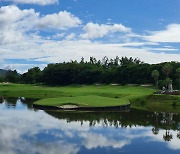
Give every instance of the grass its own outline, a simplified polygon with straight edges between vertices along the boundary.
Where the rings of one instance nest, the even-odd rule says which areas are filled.
[[[68,103],[75,104],[81,106],[110,106],[123,105],[131,102],[131,107],[134,108],[145,110],[161,112],[175,112],[180,113],[180,96],[158,95],[152,95],[155,90],[153,87],[129,86],[122,86],[102,85],[98,86],[94,85],[87,86],[83,85],[75,85],[58,87],[38,86],[34,85],[16,84],[8,84],[6,85],[0,84],[0,96],[11,97],[19,97],[34,98],[41,99],[34,103],[38,104],[43,105],[57,106]]]
[[[125,99],[121,99],[111,98],[99,96],[91,95],[87,95],[89,96],[85,96],[69,97],[52,98],[47,99],[43,99],[36,102],[35,104],[41,105],[52,106],[58,106],[62,105],[69,104],[77,105],[83,107],[90,107],[88,106],[94,107],[98,107],[111,106],[115,106],[124,105],[129,103],[129,101]]]
[[[32,85],[18,84],[14,84],[2,85],[1,83],[0,88],[0,95],[5,96],[18,97],[37,98],[46,98],[63,97],[67,97],[84,96],[93,95],[105,97],[116,98],[131,98],[138,97],[146,95],[148,95],[154,92],[154,90],[152,89],[142,87],[138,86],[115,86],[107,85],[97,86],[93,85],[89,86],[68,86],[58,87],[38,86]]]
[[[179,96],[163,95],[148,95],[150,96],[142,97],[137,99],[131,100],[132,104],[132,107],[135,108],[144,110],[160,112],[167,112],[180,113],[180,98]]]
[[[154,90],[152,89],[147,88],[138,86],[115,86],[109,85],[95,86],[97,85],[86,86],[82,85],[76,86],[70,85],[72,86],[55,87],[41,86],[18,84],[11,84],[7,85],[0,85],[0,95],[4,96],[15,97],[21,97],[34,98],[43,99],[36,103],[43,105],[59,105],[63,103],[69,103],[69,102],[78,104],[87,104],[90,106],[112,106],[119,105],[124,104],[122,105],[129,103],[129,99],[136,98],[148,95],[154,92]]]

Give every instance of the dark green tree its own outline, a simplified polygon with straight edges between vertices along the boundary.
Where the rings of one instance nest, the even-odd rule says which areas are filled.
[[[155,81],[156,88],[157,86],[158,88],[158,83],[159,71],[157,70],[152,71],[152,74],[151,74]]]
[[[173,67],[168,63],[167,63],[162,67],[162,71],[166,76],[166,78],[168,78],[170,73],[172,72]]]
[[[12,71],[13,70],[9,70],[9,72],[8,70],[5,77],[6,81],[14,83],[18,83],[20,79],[20,74],[18,74],[16,70]]]
[[[41,79],[42,73],[39,67],[35,67],[27,70],[29,71],[25,73],[24,73],[21,78],[23,82],[32,84],[41,82]]]
[[[180,68],[177,68],[176,71],[179,78],[179,90],[180,88]]]

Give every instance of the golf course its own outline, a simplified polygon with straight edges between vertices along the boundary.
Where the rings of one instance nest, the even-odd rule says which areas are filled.
[[[161,112],[171,112],[180,113],[180,96],[162,95],[152,94],[156,91],[154,87],[147,87],[131,85],[122,86],[118,85],[75,85],[55,87],[43,86],[34,85],[30,84],[0,84],[0,96],[5,97],[17,97],[34,98],[39,100],[33,103],[36,105],[56,107],[66,105],[71,105],[79,107],[106,107],[121,106],[131,104],[131,108],[135,108],[145,110]]]

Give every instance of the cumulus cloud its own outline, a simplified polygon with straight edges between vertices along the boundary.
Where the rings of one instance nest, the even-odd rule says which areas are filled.
[[[17,7],[17,6],[12,5],[10,6],[4,6],[0,8],[0,37],[1,41],[0,44],[12,43],[21,41],[26,39],[26,37],[31,37],[26,35],[27,32],[31,32],[31,33],[36,30],[36,31],[42,29],[50,28],[59,29],[65,29],[73,27],[77,27],[80,23],[81,25],[81,20],[70,13],[66,11],[61,11],[58,13],[50,14],[43,16],[39,15],[41,14],[37,12],[36,13],[34,9],[26,9],[22,10]]]
[[[66,40],[73,40],[75,37],[76,36],[75,33],[73,33],[69,34],[66,38]]]
[[[105,136],[101,135],[103,134],[91,133],[82,133],[81,132],[80,137],[84,138],[84,139],[83,143],[86,148],[89,149],[100,147],[103,148],[101,147],[106,147],[110,146],[114,148],[121,148],[125,146],[126,145],[130,144],[130,141],[128,140],[121,140],[117,141],[119,140],[110,139]]]
[[[28,30],[33,26],[33,23],[30,27],[29,21],[36,21],[37,17],[38,19],[39,14],[34,11],[33,9],[26,10],[21,10],[16,6],[5,6],[0,8],[0,37],[1,41],[0,44],[11,43],[19,41],[23,39],[24,35],[23,33]]]
[[[180,42],[180,24],[171,24],[167,26],[165,30],[150,32],[150,35],[144,37],[146,40],[154,42]]]
[[[37,25],[41,28],[45,28],[48,27],[63,29],[70,27],[76,27],[81,24],[81,20],[77,17],[76,17],[69,12],[65,11],[60,11],[62,12],[47,15],[43,17],[39,20],[39,24]]]
[[[142,60],[149,63],[155,63],[167,61],[179,61],[180,57],[177,47],[160,46],[161,42],[169,40],[170,41],[178,42],[179,38],[179,24],[170,24],[165,31],[150,32],[149,36],[134,35],[131,29],[120,24],[109,25],[105,24],[99,24],[89,23],[81,29],[80,29],[82,21],[80,19],[69,12],[65,11],[61,11],[58,13],[43,15],[33,9],[21,9],[13,5],[9,6],[4,6],[0,7],[0,60],[1,66],[5,66],[4,59],[29,59],[33,58],[37,61],[46,62],[43,64],[72,60],[79,60],[83,56],[86,60],[91,56],[101,59],[105,56],[112,58],[116,56],[138,57]],[[96,38],[100,38],[108,35],[112,35],[117,32],[121,36],[129,37],[131,39],[125,43],[123,43],[119,40],[120,43],[112,43],[111,40],[105,43],[90,41]],[[28,67],[32,67],[32,64],[28,66],[28,64],[24,65],[20,65],[16,64],[5,64],[14,68],[15,68],[21,72],[27,70]],[[76,31],[66,30],[75,26],[78,30],[82,30],[84,32],[78,37],[80,33]],[[46,31],[51,31],[53,35],[47,36],[43,36],[38,32],[43,32]],[[139,40],[133,41],[132,37],[140,37],[147,40]],[[157,50],[162,53],[153,53],[152,50]],[[177,54],[166,53],[172,51]],[[34,63],[36,66],[40,64]],[[43,68],[44,64],[40,66]],[[164,36],[166,33],[167,37]]]
[[[59,154],[63,153],[70,154],[74,154],[78,153],[79,149],[79,148],[76,144],[72,143],[68,143],[62,140],[63,137],[59,134],[55,134],[51,129],[56,128],[54,129],[59,129],[59,125],[63,124],[62,125],[66,128],[67,124],[66,121],[64,124],[63,122],[49,116],[43,112],[37,112],[35,115],[34,112],[22,110],[20,111],[15,110],[13,111],[7,111],[7,110],[3,112],[1,108],[0,127],[0,153],[12,154],[21,153],[34,154],[38,153]],[[53,143],[47,141],[45,142],[41,142],[41,144],[38,144],[36,135],[40,133],[45,132],[44,130],[48,130],[49,135],[53,137],[51,138],[58,138],[59,139],[52,142]],[[13,121],[12,117],[12,113],[16,115],[16,117]],[[39,119],[41,122],[41,124],[38,123]],[[73,128],[70,129],[76,128],[71,125]]]
[[[111,58],[115,58],[113,57],[117,56],[122,57],[120,56],[134,57],[138,57],[142,60],[149,63],[156,63],[168,61],[179,61],[180,55],[178,54],[167,54],[163,52],[159,53],[151,52],[147,49],[142,49],[129,47],[125,47],[124,44],[118,44],[107,43],[105,44],[96,42],[92,42],[88,40],[78,40],[70,41],[66,40],[68,41],[51,42],[45,44],[38,47],[42,50],[47,52],[45,54],[49,55],[49,57],[42,58],[38,59],[41,61],[54,62],[64,61],[68,61],[72,59],[80,60],[82,56],[87,60],[88,60],[90,56],[93,56],[97,58],[97,59],[101,59],[105,56],[107,56]]]
[[[36,58],[35,62],[36,61],[39,61],[49,63],[53,63],[67,61],[72,60],[70,59],[76,60],[80,60],[82,56],[87,60],[88,60],[90,56],[94,56],[98,59],[102,59],[104,56],[108,56],[110,58],[114,58],[115,56],[119,56],[119,57],[123,56],[132,57],[136,58],[137,57],[146,62],[151,63],[155,63],[169,61],[179,61],[180,55],[178,54],[167,54],[163,52],[159,53],[152,52],[151,53],[149,49],[141,49],[133,47],[126,47],[126,45],[131,45],[129,44],[116,44],[108,43],[104,44],[102,43],[94,42],[87,40],[65,40],[61,41],[51,40],[42,40],[40,37],[40,40],[29,40],[29,42],[23,41],[19,43],[8,45],[3,45],[1,46],[0,59],[25,59]],[[16,68],[21,68],[23,67],[17,65]],[[24,66],[22,70],[25,70]],[[28,65],[25,66],[28,68]],[[40,43],[37,42],[39,41]]]
[[[88,39],[101,38],[111,33],[119,32],[123,32],[126,33],[131,32],[131,29],[124,26],[125,25],[119,24],[109,25],[103,24],[99,25],[101,24],[95,24],[91,22],[89,23],[88,24],[84,26],[83,31],[84,29],[85,33],[80,35],[80,37],[85,38],[83,39]]]
[[[57,0],[0,0],[1,1],[7,2],[5,1],[10,2],[18,3],[27,4],[33,4],[44,5],[57,4],[60,2]]]

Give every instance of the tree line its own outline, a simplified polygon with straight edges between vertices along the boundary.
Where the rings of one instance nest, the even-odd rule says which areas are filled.
[[[104,84],[115,83],[124,85],[127,84],[147,84],[147,83],[151,84],[155,82],[157,86],[162,87],[166,85],[166,80],[169,79],[172,81],[174,88],[178,88],[180,83],[180,62],[167,62],[156,64],[151,64],[145,63],[137,58],[128,57],[124,57],[120,58],[117,56],[113,59],[109,59],[108,57],[104,57],[102,60],[98,60],[94,57],[90,57],[88,61],[86,61],[82,57],[80,62],[76,61],[65,62],[59,63],[55,63],[49,64],[42,70],[38,67],[31,68],[27,72],[22,74],[18,74],[16,70],[9,70],[4,78],[0,77],[0,81],[4,81],[17,83],[21,83],[32,84],[41,83],[47,85],[58,85],[81,84],[92,84],[97,83]]]

